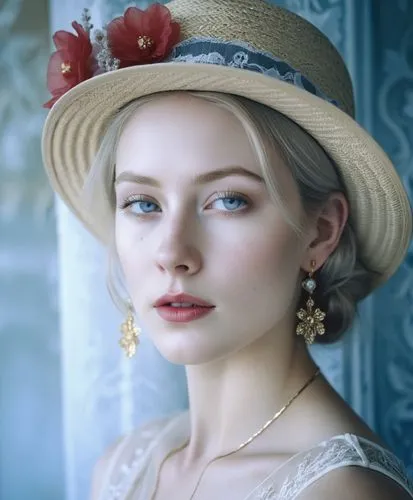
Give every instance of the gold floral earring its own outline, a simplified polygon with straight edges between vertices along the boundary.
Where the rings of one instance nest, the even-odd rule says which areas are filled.
[[[131,304],[129,301],[128,308],[128,313],[125,322],[121,324],[120,330],[122,334],[119,344],[125,351],[127,357],[130,358],[136,354],[137,348],[140,342],[139,337],[141,332],[140,328],[136,326],[133,313],[133,309]]]
[[[306,309],[301,308],[297,313],[297,317],[302,321],[297,325],[296,332],[297,335],[302,335],[308,345],[312,344],[317,334],[322,336],[325,332],[325,327],[323,323],[326,314],[318,308],[312,310],[315,304],[312,295],[317,285],[313,276],[315,271],[316,261],[312,260],[311,263],[311,270],[307,278],[302,283],[302,288],[309,293],[309,297],[306,303]]]

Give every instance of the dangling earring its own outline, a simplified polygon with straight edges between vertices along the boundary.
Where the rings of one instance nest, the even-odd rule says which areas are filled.
[[[120,330],[122,334],[119,344],[125,351],[127,357],[129,358],[133,357],[136,353],[137,347],[139,344],[139,336],[141,332],[140,328],[135,325],[132,307],[131,303],[129,303],[128,308],[128,313],[125,322],[121,324]]]
[[[301,320],[296,329],[296,335],[302,335],[308,345],[312,344],[317,334],[322,336],[325,332],[325,328],[323,322],[326,314],[317,307],[313,312],[314,301],[311,297],[317,285],[315,280],[313,277],[315,271],[316,263],[313,259],[311,262],[311,270],[307,278],[303,281],[302,286],[310,295],[306,303],[306,310],[301,308],[297,313],[298,318]]]

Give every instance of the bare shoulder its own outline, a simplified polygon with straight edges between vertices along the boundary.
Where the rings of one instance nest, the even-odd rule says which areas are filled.
[[[348,466],[330,472],[321,478],[306,489],[297,497],[300,500],[331,500],[332,497],[336,500],[363,500],[367,499],[384,500],[412,500],[413,497],[410,495],[397,483],[383,474],[370,469],[359,467]]]
[[[309,440],[303,444],[302,449],[308,448],[318,443],[338,435],[349,433],[369,440],[386,448],[386,445],[360,417],[334,388],[322,377],[310,389],[307,394],[303,394],[303,400],[304,404],[298,417],[301,421],[299,426],[296,421],[294,428],[304,428],[311,426],[312,431],[310,436],[304,435]]]

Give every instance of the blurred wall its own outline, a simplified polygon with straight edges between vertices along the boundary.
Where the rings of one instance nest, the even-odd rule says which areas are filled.
[[[0,496],[1,500],[21,500],[31,498],[42,500],[56,500],[64,497],[60,377],[59,334],[57,312],[57,277],[55,224],[51,193],[44,174],[40,154],[40,136],[46,112],[41,106],[48,94],[45,85],[45,72],[50,44],[47,0],[4,0],[0,5]]]
[[[389,283],[377,291],[372,302],[371,319],[374,341],[372,346],[374,366],[374,397],[372,411],[375,417],[375,426],[377,431],[406,463],[413,477],[413,246],[412,241],[407,258],[397,273]],[[413,199],[413,0],[381,0],[372,4],[376,6],[372,11],[373,32],[371,41],[373,57],[371,67],[363,69],[361,60],[359,66],[361,72],[367,73],[373,97],[372,105],[369,111],[373,134],[393,160],[408,192],[411,203]]]

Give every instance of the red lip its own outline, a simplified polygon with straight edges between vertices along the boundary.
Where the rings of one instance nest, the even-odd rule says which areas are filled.
[[[168,294],[164,295],[157,300],[154,305],[159,315],[165,320],[171,322],[178,322],[178,323],[192,321],[200,318],[212,312],[215,306],[197,297],[183,293],[176,294]],[[195,304],[191,307],[185,308],[174,307],[169,304],[174,302],[179,303],[183,303],[185,302]]]
[[[182,303],[186,302],[194,304],[199,306],[213,308],[213,305],[197,297],[184,293],[180,293],[176,294],[166,294],[162,296],[154,303],[154,307],[158,307],[168,305],[173,302]]]
[[[195,306],[186,308],[174,307],[166,305],[162,305],[164,306],[159,306],[155,309],[159,316],[166,321],[174,323],[186,323],[195,320],[199,319],[209,314],[214,311],[215,307]]]

